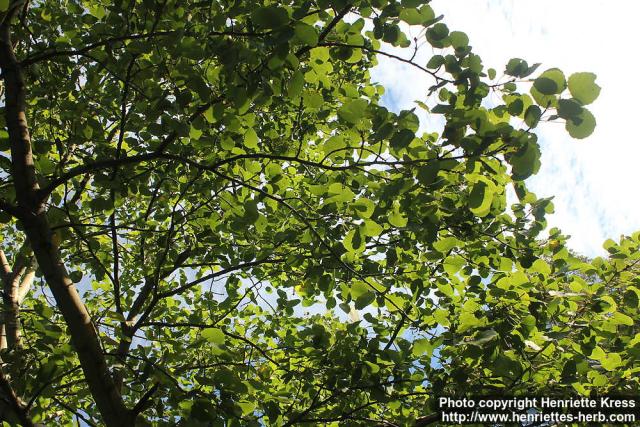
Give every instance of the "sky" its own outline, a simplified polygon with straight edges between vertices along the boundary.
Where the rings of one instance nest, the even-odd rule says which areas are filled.
[[[500,75],[509,59],[515,57],[522,58],[532,63],[542,62],[539,71],[558,66],[568,77],[572,72],[589,71],[598,75],[596,82],[602,87],[600,97],[589,107],[596,117],[597,127],[593,135],[584,140],[575,140],[568,136],[561,123],[545,123],[537,130],[542,152],[542,167],[536,176],[528,180],[529,187],[540,197],[554,196],[555,213],[549,217],[549,225],[560,228],[565,234],[571,235],[569,246],[581,253],[590,256],[605,255],[602,243],[608,238],[618,239],[623,234],[628,235],[640,229],[640,194],[635,187],[640,181],[640,137],[632,126],[638,122],[636,101],[640,100],[637,45],[640,40],[640,2],[633,0],[535,0],[434,0],[430,3],[437,15],[445,14],[444,21],[450,29],[466,32],[474,51],[482,58],[485,67],[494,67]],[[427,75],[408,66],[381,58],[380,64],[371,75],[388,89],[383,101],[394,110],[412,108],[416,99],[424,99],[428,88],[433,82]],[[421,49],[418,60],[426,61],[433,52],[428,44]],[[437,127],[438,123],[424,115],[421,119],[425,128]]]

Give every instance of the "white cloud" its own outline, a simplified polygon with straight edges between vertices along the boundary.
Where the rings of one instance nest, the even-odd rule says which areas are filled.
[[[501,72],[509,58],[516,57],[526,59],[529,63],[543,62],[541,69],[559,67],[568,74],[578,71],[591,71],[598,75],[597,81],[603,88],[599,99],[590,107],[597,119],[596,132],[586,140],[572,140],[560,124],[546,124],[539,133],[543,152],[542,167],[538,175],[530,180],[530,187],[541,197],[555,196],[556,213],[549,218],[551,226],[557,226],[572,237],[570,245],[578,251],[591,256],[603,254],[602,243],[606,238],[614,238],[640,230],[640,198],[636,197],[635,183],[640,181],[640,138],[633,128],[636,119],[636,101],[640,99],[640,87],[636,80],[638,64],[637,43],[640,39],[640,27],[636,22],[640,12],[640,2],[626,0],[605,3],[601,0],[540,0],[533,2],[518,0],[433,0],[432,5],[437,14],[444,14],[449,29],[467,32],[474,50],[483,58],[484,64]],[[412,108],[414,99],[423,99],[433,81],[424,73],[387,59],[381,59],[381,64],[372,75],[388,88],[387,104],[394,109]],[[424,60],[432,54],[426,45],[417,60]],[[426,128],[432,129],[440,123],[426,121]]]

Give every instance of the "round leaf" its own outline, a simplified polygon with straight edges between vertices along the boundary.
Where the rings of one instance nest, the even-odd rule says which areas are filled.
[[[451,31],[449,38],[450,36],[451,45],[455,48],[462,48],[467,47],[469,43],[469,39],[467,35],[465,33],[458,31]]]
[[[567,120],[566,125],[566,129],[570,135],[574,138],[579,139],[583,139],[591,135],[595,129],[596,123],[595,118],[592,113],[585,108],[583,108],[582,113],[577,117],[573,119]]]
[[[562,71],[556,68],[552,68],[542,73],[534,82],[534,86],[542,95],[552,95],[561,93],[566,88],[566,80]]]
[[[494,195],[489,186],[485,182],[481,181],[474,185],[469,197],[469,207],[472,213],[480,217],[486,216],[490,211]]]
[[[284,25],[290,20],[286,9],[276,6],[267,6],[265,7],[261,7],[254,10],[251,15],[254,24],[259,27],[265,29],[273,29],[278,28]]]
[[[571,75],[568,80],[568,88],[573,97],[585,105],[589,104],[596,100],[600,93],[601,87],[595,83],[596,75],[588,72],[579,72]]]
[[[346,103],[339,109],[338,114],[342,119],[350,123],[358,123],[363,116],[368,103],[365,99],[356,99]]]
[[[295,34],[298,39],[305,44],[311,46],[315,46],[318,42],[318,33],[314,27],[303,23],[297,23],[295,27]]]
[[[224,343],[226,338],[224,334],[221,329],[217,328],[207,328],[202,331],[202,337],[208,341],[212,343],[220,345]]]

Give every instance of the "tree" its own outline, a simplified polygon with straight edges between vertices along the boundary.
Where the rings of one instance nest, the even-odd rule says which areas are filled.
[[[596,122],[587,107],[600,92],[591,73],[565,74],[553,68],[533,76],[538,66],[513,58],[500,78],[474,54],[464,33],[449,30],[426,2],[410,0],[249,2],[99,1],[34,2],[0,1],[0,61],[4,97],[1,138],[3,329],[0,415],[10,423],[67,425],[78,419],[89,425],[290,425],[308,423],[422,425],[435,420],[434,397],[446,394],[638,391],[638,289],[633,267],[638,259],[639,234],[607,245],[612,257],[587,263],[569,254],[560,231],[541,238],[552,203],[527,191],[524,180],[538,170],[540,153],[534,130],[541,121],[561,121],[576,139],[590,135]],[[419,68],[434,84],[415,106],[446,121],[442,134],[421,131],[416,110],[392,112],[380,104],[384,88],[372,81],[369,72],[381,55]],[[417,61],[415,51],[426,40],[436,51],[426,64]],[[406,24],[423,27],[419,39],[408,40]],[[514,188],[518,202],[507,206],[507,188]]]

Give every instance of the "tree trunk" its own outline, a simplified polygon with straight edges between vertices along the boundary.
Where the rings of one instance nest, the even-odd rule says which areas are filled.
[[[21,68],[14,54],[10,36],[11,15],[8,15],[0,27],[0,64],[5,85],[5,112],[11,149],[12,172],[18,205],[22,212],[20,220],[27,236],[39,266],[65,320],[91,393],[106,425],[119,427],[133,425],[134,421],[132,413],[127,409],[109,371],[97,331],[90,316],[64,266],[58,249],[52,240],[52,233],[46,214],[44,204],[40,201],[29,132],[26,119],[25,87]]]

